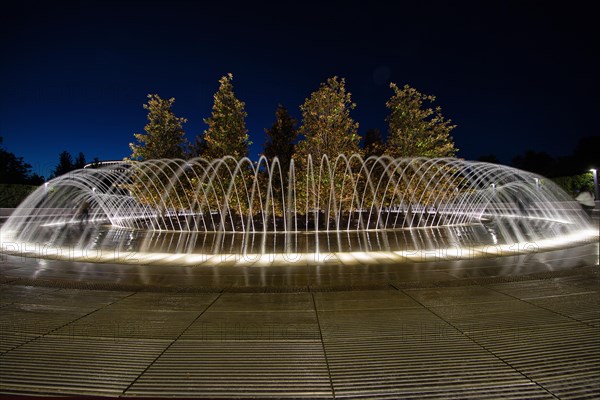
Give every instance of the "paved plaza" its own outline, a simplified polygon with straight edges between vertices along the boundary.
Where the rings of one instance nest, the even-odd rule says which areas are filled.
[[[73,263],[2,256],[0,284],[0,392],[5,394],[173,397],[302,397],[313,398],[378,397],[401,398],[600,398],[600,283],[597,243],[568,250],[508,257],[449,262],[428,262],[397,265],[251,267],[179,267]]]

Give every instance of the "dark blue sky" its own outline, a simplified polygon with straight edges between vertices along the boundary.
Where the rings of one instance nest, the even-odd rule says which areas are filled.
[[[33,171],[46,176],[54,167],[62,150],[102,159],[119,159],[130,154],[128,146],[134,133],[144,131],[146,93],[176,98],[175,113],[190,120],[185,126],[189,139],[206,129],[202,119],[209,116],[219,77],[232,71],[237,96],[246,103],[247,124],[252,140],[251,157],[256,157],[265,141],[264,130],[272,124],[277,103],[282,103],[299,119],[299,106],[328,76],[346,77],[347,86],[358,106],[352,115],[359,122],[361,135],[371,126],[385,130],[386,102],[390,95],[389,82],[408,83],[423,92],[436,95],[445,115],[459,125],[454,134],[460,157],[471,159],[493,152],[504,162],[530,148],[557,156],[570,154],[580,137],[598,134],[595,121],[598,108],[600,52],[594,38],[596,22],[593,11],[578,3],[563,3],[561,7],[542,2],[505,2],[457,5],[450,2],[398,2],[392,7],[384,2],[350,2],[311,5],[303,2],[281,2],[276,5],[236,4],[229,2],[123,2],[101,1],[61,2],[10,1],[0,15],[0,136],[4,136],[4,146],[33,165]]]

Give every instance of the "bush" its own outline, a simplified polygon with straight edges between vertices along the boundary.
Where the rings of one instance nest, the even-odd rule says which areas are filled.
[[[581,192],[586,191],[594,192],[593,181],[593,176],[592,172],[588,172],[583,174],[571,176],[562,177],[554,178],[553,181],[564,190],[569,194],[574,197]]]
[[[15,208],[30,194],[38,187],[33,185],[13,184],[0,184],[0,208]]]

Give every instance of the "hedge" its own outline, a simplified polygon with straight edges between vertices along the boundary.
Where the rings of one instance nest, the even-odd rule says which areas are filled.
[[[15,184],[0,184],[0,208],[14,208],[18,206],[28,195],[38,188],[38,186],[31,185]]]
[[[593,193],[593,176],[592,172],[588,172],[583,174],[572,176],[560,177],[552,179],[555,183],[568,193],[574,197],[579,193],[585,191],[589,191]]]

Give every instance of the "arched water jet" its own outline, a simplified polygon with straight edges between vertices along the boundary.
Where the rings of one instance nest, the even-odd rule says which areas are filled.
[[[4,251],[31,249],[34,244],[72,247],[74,253],[96,248],[152,254],[148,262],[203,260],[217,265],[219,256],[225,260],[232,255],[248,262],[264,256],[285,262],[288,254],[323,262],[324,254],[355,254],[342,259],[365,253],[378,262],[396,262],[418,250],[436,251],[449,246],[471,246],[471,252],[481,253],[486,246],[520,247],[526,243],[553,246],[589,239],[593,234],[588,217],[578,204],[551,182],[531,173],[504,166],[449,158],[433,159],[422,158],[394,159],[386,156],[364,159],[357,155],[292,161],[288,171],[283,171],[277,159],[270,163],[262,156],[256,164],[247,158],[236,160],[231,157],[211,161],[200,158],[189,160],[152,160],[144,162],[123,162],[96,169],[82,169],[54,179],[28,197],[1,228]],[[77,210],[83,202],[89,204],[89,224],[83,224]],[[78,240],[84,234],[93,237],[89,243]]]

